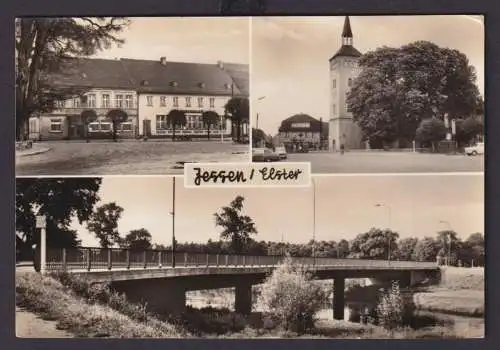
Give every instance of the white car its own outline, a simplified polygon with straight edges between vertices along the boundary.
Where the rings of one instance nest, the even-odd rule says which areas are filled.
[[[274,152],[278,154],[280,158],[281,159],[287,159],[287,153],[285,147],[281,146],[277,147],[276,147]]]
[[[485,143],[481,142],[469,147],[465,147],[465,153],[468,155],[474,155],[484,154],[484,144]]]

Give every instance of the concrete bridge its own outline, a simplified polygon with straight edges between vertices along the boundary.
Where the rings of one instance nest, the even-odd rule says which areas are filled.
[[[186,307],[186,291],[226,288],[235,287],[235,311],[246,315],[252,311],[252,286],[263,282],[270,273],[285,260],[283,256],[261,256],[185,253],[174,253],[170,251],[152,250],[138,252],[121,249],[79,248],[72,250],[63,249],[47,251],[46,271],[64,270],[96,282],[110,282],[113,289],[126,294],[130,301],[146,301],[150,309],[159,312],[180,312]],[[333,304],[334,319],[344,319],[344,298],[345,278],[370,278],[378,284],[398,279],[401,286],[410,286],[425,280],[438,282],[440,278],[440,270],[436,263],[403,261],[321,258],[292,258],[293,263],[304,266],[317,280],[332,280],[334,293]]]

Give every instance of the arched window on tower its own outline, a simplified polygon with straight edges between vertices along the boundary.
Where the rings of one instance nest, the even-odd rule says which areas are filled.
[[[332,88],[335,89],[336,87],[336,79],[333,79],[332,84]]]
[[[352,83],[352,78],[348,78],[348,87],[351,87]]]

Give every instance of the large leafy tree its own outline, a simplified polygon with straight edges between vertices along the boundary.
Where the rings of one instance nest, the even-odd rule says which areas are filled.
[[[119,234],[118,229],[118,222],[123,212],[123,208],[119,206],[114,202],[111,202],[97,207],[95,211],[93,211],[87,223],[87,229],[94,234],[99,241],[102,248],[107,248],[120,243],[122,239]]]
[[[74,67],[75,60],[67,60],[68,57],[76,57],[89,56],[101,50],[109,48],[113,44],[120,44],[124,42],[118,36],[130,22],[123,18],[84,17],[76,18],[46,18],[26,17],[17,20],[15,49],[16,55],[16,135],[18,139],[24,137],[27,132],[27,122],[29,117],[36,113],[54,110],[56,101],[65,100],[74,96],[83,94],[85,90],[74,86],[74,83],[67,86],[55,84],[50,78],[55,74],[68,74]]]
[[[424,41],[419,41],[397,48],[383,47],[363,55],[359,62],[361,70],[360,74],[353,82],[352,87],[347,96],[347,102],[353,114],[354,119],[362,129],[366,139],[374,143],[384,143],[398,141],[409,141],[414,139],[415,132],[421,120],[436,117],[442,120],[446,114],[451,119],[463,119],[477,112],[480,102],[479,93],[476,83],[476,75],[466,56],[459,51],[440,47],[432,43]]]
[[[139,229],[131,230],[119,243],[121,247],[126,248],[137,251],[142,251],[153,248],[151,243],[152,237],[149,231],[143,228]]]
[[[418,239],[413,237],[408,237],[410,238],[401,239],[398,243],[398,247],[396,252],[395,253],[395,257],[399,260],[405,261],[409,261],[413,260],[415,248],[418,243]]]
[[[172,109],[167,116],[167,123],[172,126],[173,132],[172,140],[175,141],[175,135],[176,127],[180,126],[181,127],[185,125],[186,125],[187,121],[184,111],[183,111],[176,109]]]
[[[214,214],[216,226],[221,227],[222,231],[220,235],[222,239],[231,241],[231,248],[234,253],[239,253],[243,252],[250,239],[252,234],[256,234],[257,232],[253,219],[246,215],[242,214],[244,198],[243,196],[237,196],[234,200],[230,202],[229,206],[222,207],[219,213]]]
[[[101,178],[17,178],[16,183],[16,230],[23,244],[27,249],[31,249],[32,244],[39,243],[39,237],[35,225],[37,215],[42,215],[46,217],[47,229],[47,247],[73,247],[79,244],[76,232],[70,228],[72,219],[76,218],[81,224],[89,219],[95,205],[99,200],[98,192],[101,184]]]
[[[239,97],[233,97],[226,103],[225,107],[225,111],[226,115],[230,118],[233,126],[236,125],[236,141],[239,142],[241,141],[241,133],[242,125],[249,122],[249,101],[247,98]]]
[[[262,142],[266,142],[267,138],[267,136],[263,130],[262,129],[252,128],[252,147],[260,147],[260,145]]]
[[[392,257],[397,248],[397,240],[399,237],[399,233],[389,230],[384,230],[373,228],[366,232],[358,235],[351,241],[350,248],[350,253],[351,257],[363,259],[387,259]]]
[[[437,118],[433,117],[434,118],[424,119],[420,124],[420,125],[416,131],[416,138],[422,145],[427,146],[431,146],[433,151],[437,150],[436,149],[437,143],[445,138],[447,130],[445,126],[443,121]]]
[[[475,117],[470,117],[463,120],[457,120],[456,131],[456,140],[460,146],[468,144],[478,136],[484,133],[484,126],[482,122],[479,118]]]
[[[439,242],[437,242],[434,238],[430,237],[425,237],[419,240],[415,247],[412,260],[416,261],[429,262],[435,262],[440,248]]]
[[[128,117],[127,113],[120,109],[112,109],[107,113],[107,117],[111,120],[113,129],[112,134],[113,139],[116,143],[117,139],[117,131],[120,124],[126,121],[127,121]]]
[[[98,119],[98,117],[95,111],[91,109],[85,109],[87,110],[83,110],[80,116],[82,123],[84,127],[84,135],[88,142],[88,125]]]
[[[216,125],[219,121],[220,123],[220,116],[214,111],[204,111],[202,114],[202,120],[203,124],[207,127],[207,137],[209,141],[210,139],[210,132],[211,126]]]

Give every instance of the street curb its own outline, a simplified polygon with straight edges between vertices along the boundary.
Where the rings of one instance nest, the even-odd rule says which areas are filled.
[[[51,150],[51,148],[41,148],[43,149],[34,150],[19,154],[16,151],[16,157],[20,157],[31,156],[45,153]]]

